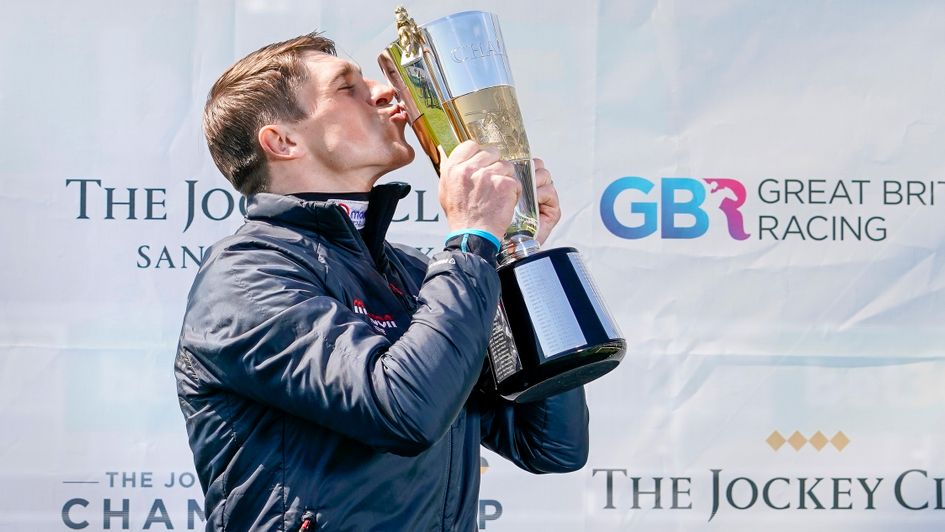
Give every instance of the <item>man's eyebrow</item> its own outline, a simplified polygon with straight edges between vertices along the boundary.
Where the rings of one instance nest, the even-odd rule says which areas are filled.
[[[332,85],[341,80],[356,72],[360,75],[362,74],[361,68],[356,66],[351,63],[347,63],[333,76],[328,85]]]

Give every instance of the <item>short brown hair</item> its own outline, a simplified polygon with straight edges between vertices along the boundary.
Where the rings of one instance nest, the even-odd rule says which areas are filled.
[[[306,53],[317,52],[336,55],[334,41],[313,32],[288,40],[268,45],[248,55],[234,64],[215,82],[208,95],[203,118],[203,126],[210,153],[217,167],[240,193],[247,195],[268,190],[269,179],[265,157],[257,138],[258,132],[263,126],[280,121],[299,121],[307,114],[298,104],[295,91],[308,79],[308,71],[303,59]]]

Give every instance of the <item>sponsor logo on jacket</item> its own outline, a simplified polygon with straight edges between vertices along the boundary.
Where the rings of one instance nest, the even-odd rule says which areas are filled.
[[[372,313],[368,311],[362,299],[354,299],[352,303],[352,308],[355,313],[363,315],[367,317],[369,321],[379,332],[386,333],[385,329],[392,329],[397,328],[397,325],[393,318],[390,314],[386,314],[380,315]]]

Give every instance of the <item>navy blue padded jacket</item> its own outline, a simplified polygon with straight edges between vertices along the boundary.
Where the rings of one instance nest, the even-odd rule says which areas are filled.
[[[366,226],[360,234],[338,205],[271,194],[257,194],[248,199],[246,224],[210,248],[190,292],[175,364],[178,394],[205,500],[208,530],[299,530],[305,515],[312,530],[475,530],[480,468],[479,446],[484,444],[526,470],[537,473],[574,471],[585,465],[588,449],[588,414],[582,388],[535,403],[514,406],[477,390],[500,288],[493,265],[476,254],[452,250],[437,254],[431,262],[416,250],[389,244],[384,239],[398,201],[409,192],[408,184],[392,183],[372,189]]]

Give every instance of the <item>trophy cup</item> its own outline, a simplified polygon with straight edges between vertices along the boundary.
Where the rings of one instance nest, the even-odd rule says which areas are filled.
[[[539,219],[532,162],[504,44],[496,15],[474,11],[453,14],[418,27],[402,6],[395,10],[398,38],[377,57],[382,71],[396,90],[421,145],[439,173],[439,145],[448,154],[461,142],[472,138],[481,145],[497,147],[503,159],[511,163],[523,188],[512,221],[504,236],[497,258],[502,294],[489,343],[488,357],[492,383],[497,393],[509,401],[524,402],[538,400],[587,383],[614,369],[623,357],[627,347],[576,249],[570,247],[541,250],[534,238],[538,230]]]

